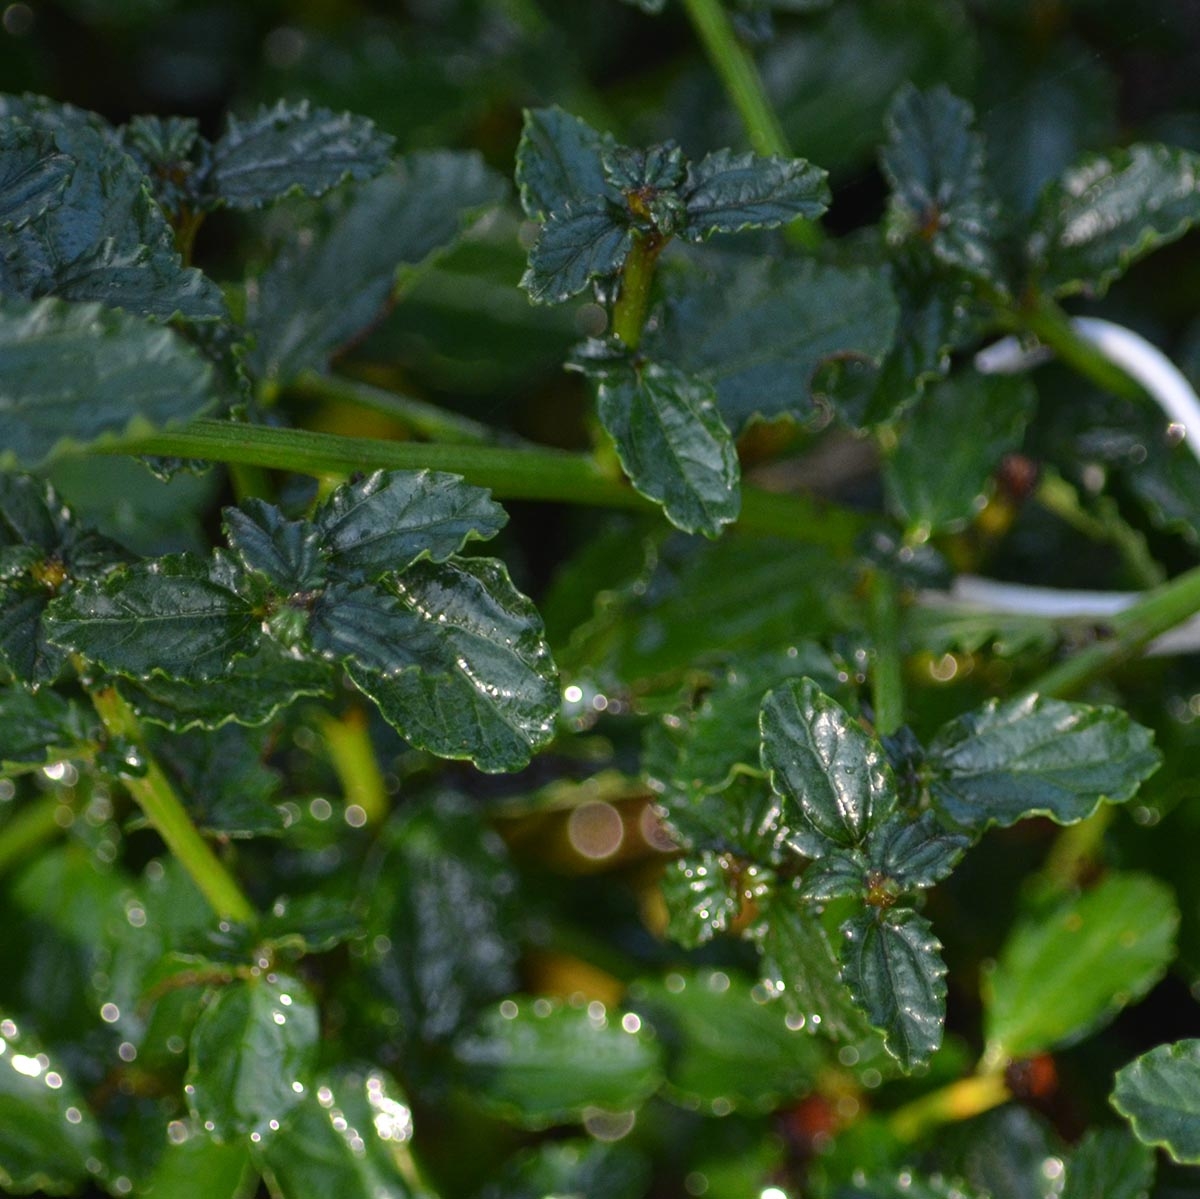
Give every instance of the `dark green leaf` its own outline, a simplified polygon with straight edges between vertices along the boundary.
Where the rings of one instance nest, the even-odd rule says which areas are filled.
[[[503,198],[504,184],[476,154],[445,151],[413,153],[342,201],[331,203],[328,218],[287,249],[257,283],[257,298],[249,314],[248,325],[257,340],[247,362],[259,376],[278,376],[286,381],[307,367],[322,368],[335,350],[372,324],[392,294],[401,267],[414,267],[455,242],[483,212]]]
[[[862,1039],[866,1033],[863,1020],[841,978],[841,970],[820,917],[813,905],[804,901],[797,885],[775,887],[762,905],[762,919],[751,932],[761,954],[760,971],[766,984],[783,1005],[793,1024],[834,1037]]]
[[[910,85],[898,92],[887,117],[889,142],[882,155],[882,166],[893,191],[888,216],[889,237],[898,242],[915,239],[925,242],[937,261],[992,285],[1003,287],[994,239],[999,209],[984,173],[983,139],[971,130],[974,115],[970,106],[942,86],[923,93]]]
[[[90,304],[69,305],[53,299],[34,302],[0,301],[0,466],[36,466],[64,447],[86,446],[130,432],[186,421],[203,413],[214,402],[211,371],[198,354],[171,330],[153,326],[138,318]]]
[[[4,731],[0,743],[0,772],[56,761],[87,745],[98,733],[95,718],[82,706],[46,688],[33,692],[18,686],[0,688],[0,727]]]
[[[235,658],[255,652],[259,619],[249,604],[231,591],[211,581],[205,564],[184,554],[135,564],[98,582],[83,584],[52,602],[46,612],[47,633],[55,643],[119,674],[145,679],[155,674],[197,682],[227,674]]]
[[[770,419],[788,415],[805,422],[815,416],[811,386],[815,370],[829,358],[848,358],[878,364],[892,343],[898,312],[886,274],[881,270],[833,267],[807,259],[783,263],[755,259],[708,276],[685,276],[669,297],[660,332],[648,335],[645,349],[654,359],[670,361],[715,385],[723,418],[736,436],[755,415]]]
[[[903,893],[930,887],[947,876],[959,861],[970,843],[968,837],[948,833],[933,813],[926,811],[915,819],[906,814],[894,814],[890,819],[874,828],[868,839],[867,848],[870,866]]]
[[[0,1186],[14,1194],[40,1190],[53,1194],[72,1194],[98,1170],[107,1153],[94,1115],[73,1082],[66,1066],[57,1057],[47,1058],[42,1046],[23,1033],[13,1019],[1,1018],[0,1023]]]
[[[251,118],[242,122],[230,115],[225,132],[213,145],[210,169],[204,185],[215,201],[237,208],[255,208],[292,193],[318,196],[348,178],[365,180],[381,172],[389,161],[393,139],[376,128],[367,118],[346,113],[336,114],[324,108],[312,109],[306,100],[297,103],[279,102],[271,108],[263,107]]]
[[[400,572],[423,556],[440,562],[458,552],[471,539],[489,540],[504,526],[508,517],[484,489],[466,484],[460,477],[426,470],[418,472],[378,472],[335,489],[313,517],[322,535],[322,546],[336,569],[344,576],[374,579],[387,572]]]
[[[823,693],[813,680],[807,679],[777,688],[764,699],[761,718],[763,768],[769,771],[772,787],[784,800],[788,843],[805,856],[819,857],[831,847],[855,847],[863,844],[872,828],[884,821],[896,803],[896,786],[882,747],[835,701]]]
[[[625,197],[626,206],[642,221],[647,219],[657,232],[668,237],[674,234],[685,217],[685,205],[678,191],[685,175],[685,162],[682,150],[672,141],[645,150],[619,146],[606,149],[602,155],[602,165],[608,182]]]
[[[320,532],[310,521],[286,519],[278,508],[261,500],[249,498],[238,508],[226,508],[223,512],[223,527],[230,546],[238,556],[246,570],[265,576],[274,588],[286,593],[318,589],[325,582],[325,562],[321,559]]]
[[[637,491],[662,505],[671,522],[685,531],[714,537],[738,516],[740,468],[734,443],[718,411],[713,387],[669,365],[646,363],[629,370],[610,371],[597,384],[597,412],[602,423],[614,441],[619,460]]]
[[[501,839],[481,822],[478,811],[462,798],[448,793],[431,802],[404,808],[385,829],[364,881],[362,893],[374,950],[371,971],[375,986],[395,1005],[401,1021],[400,1030],[408,1044],[445,1042],[485,1005],[516,988],[519,947],[517,936],[516,878]]]
[[[982,507],[991,477],[1005,454],[1018,448],[1037,398],[1029,380],[1013,375],[986,375],[967,369],[923,392],[887,465],[886,480],[892,500],[911,528],[926,536],[966,525]]]
[[[557,107],[526,110],[521,140],[516,155],[516,178],[524,211],[531,219],[542,221],[568,204],[610,194],[601,159],[602,152],[615,146],[611,137],[598,133],[581,119]]]
[[[474,1032],[460,1038],[453,1048],[463,1081],[489,1110],[518,1125],[536,1128],[580,1119],[592,1109],[619,1113],[639,1108],[661,1084],[659,1045],[633,1022],[626,1027],[619,1014],[605,1012],[602,1005],[566,1005],[544,998],[505,1001],[486,1015]]]
[[[1032,696],[1001,703],[998,699],[945,725],[930,744],[927,756],[932,802],[953,824],[977,834],[992,824],[1007,826],[1031,815],[1045,815],[1059,823],[1070,824],[1088,817],[1103,802],[1122,802],[1133,796],[1141,782],[1158,768],[1161,757],[1152,745],[1152,733],[1119,710]]]
[[[1010,1103],[983,1115],[940,1130],[932,1140],[932,1157],[942,1173],[962,1179],[992,1199],[1056,1199],[1061,1189],[1061,1173],[1055,1168],[1065,1155],[1060,1140],[1046,1121],[1023,1104]]]
[[[865,898],[867,893],[867,877],[869,866],[867,859],[858,848],[829,850],[806,868],[800,883],[800,894],[807,901],[826,901],[844,897]]]
[[[1200,1038],[1161,1045],[1136,1059],[1117,1073],[1111,1100],[1114,1107],[1129,1120],[1136,1136],[1145,1144],[1164,1148],[1175,1161],[1200,1165]]]
[[[477,1199],[543,1199],[547,1196],[585,1196],[589,1199],[645,1199],[650,1180],[650,1163],[641,1151],[625,1143],[606,1143],[589,1139],[548,1141],[520,1153],[503,1167],[499,1175],[485,1186]]]
[[[379,704],[383,714],[412,744],[446,757],[471,759],[480,769],[491,772],[518,769],[553,735],[559,702],[555,672],[535,608],[513,586],[503,565],[491,559],[452,559],[444,563],[417,562],[402,575],[374,589],[360,588],[349,594],[330,588],[331,609],[314,614],[314,643],[325,652],[344,660],[353,683]],[[344,605],[357,605],[352,626],[342,626]]]
[[[883,1031],[885,1046],[907,1071],[928,1060],[941,1044],[946,1001],[945,967],[940,954],[941,948],[927,920],[908,908],[867,909],[847,922],[840,955],[845,979],[855,1003],[863,1010],[871,1024]]]
[[[994,966],[984,977],[985,1033],[990,1059],[997,1061],[1026,1056],[1079,1040],[1111,1020],[1122,1008],[1142,997],[1161,977],[1174,956],[1179,915],[1171,889],[1150,876],[1113,873],[1093,889],[1067,899],[1050,911],[1040,911],[1015,925]]]
[[[218,287],[198,270],[184,267],[174,245],[174,236],[139,167],[119,148],[110,134],[82,121],[49,121],[37,116],[30,119],[37,129],[51,130],[59,152],[71,161],[73,169],[59,204],[46,209],[7,240],[0,254],[0,294],[28,299],[51,295],[76,302],[93,301],[164,320],[176,315],[198,320],[224,317],[226,309]]]
[[[342,1069],[335,1074],[320,1077],[291,1111],[278,1131],[269,1131],[254,1149],[254,1157],[273,1194],[291,1199],[410,1199],[417,1195],[400,1167],[413,1131],[411,1112],[395,1081],[382,1071]]]
[[[272,946],[276,951],[294,955],[327,953],[338,945],[362,934],[362,925],[357,913],[349,908],[341,896],[313,893],[295,897],[282,896],[274,901],[269,912],[258,921],[256,932],[262,943]]]
[[[1153,1153],[1126,1131],[1093,1129],[1086,1134],[1074,1150],[1068,1163],[1062,1199],[1146,1199],[1154,1180],[1155,1162]]]
[[[736,864],[716,853],[706,851],[693,856],[677,859],[668,864],[660,884],[668,913],[667,936],[685,948],[694,948],[711,940],[715,935],[726,931],[742,910],[742,876]]]
[[[786,1100],[802,1096],[811,1090],[824,1055],[814,1039],[798,1031],[799,1025],[745,978],[718,970],[670,973],[662,982],[639,981],[631,990],[631,1000],[643,1017],[649,1020],[667,1049],[667,1095],[683,1106],[725,1116],[735,1109],[762,1112],[772,1110]]]
[[[840,1187],[836,1192],[836,1199],[978,1199],[980,1193],[973,1190],[965,1190],[960,1182],[947,1180],[939,1176],[927,1177],[915,1176],[911,1170],[906,1169],[896,1174],[877,1178],[873,1176],[869,1182]]]
[[[1086,156],[1043,192],[1030,235],[1030,254],[1041,285],[1059,295],[1082,291],[1099,295],[1131,265],[1159,247],[1179,239],[1200,217],[1200,155],[1187,150],[1155,144],[1137,144],[1102,155]]]
[[[271,974],[231,983],[216,990],[203,1010],[192,1034],[187,1095],[192,1114],[215,1139],[228,1140],[246,1133],[269,1134],[272,1121],[282,1121],[310,1088],[319,1037],[317,1009],[307,989],[293,977]]]
[[[552,213],[545,223],[529,255],[529,267],[521,281],[532,301],[539,303],[562,302],[585,288],[590,280],[615,274],[621,267],[633,243],[633,229],[608,200],[590,199],[570,203]]]
[[[825,213],[830,198],[826,172],[804,160],[743,154],[724,149],[708,154],[699,162],[690,166],[684,194],[687,216],[685,235],[691,240],[701,241],[715,232],[737,232],[746,228],[775,227],[799,217],[814,219]]]
[[[60,203],[74,167],[73,161],[66,155],[59,152],[52,132],[31,127],[13,118],[0,118],[0,229],[15,232]]]
[[[193,1121],[178,1121],[172,1125],[170,1138],[163,1136],[167,1143],[148,1183],[146,1193],[157,1198],[169,1196],[173,1199],[240,1199],[245,1194],[250,1165],[248,1144],[238,1142],[222,1143],[214,1140]]]

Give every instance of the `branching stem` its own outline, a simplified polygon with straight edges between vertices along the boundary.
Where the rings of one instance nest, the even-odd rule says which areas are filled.
[[[888,1117],[888,1127],[895,1137],[905,1143],[913,1142],[939,1126],[972,1118],[1006,1102],[1012,1097],[1001,1071],[985,1071],[960,1079],[921,1097],[898,1109]]]

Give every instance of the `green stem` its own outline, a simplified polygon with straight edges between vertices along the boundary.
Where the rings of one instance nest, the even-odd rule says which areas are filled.
[[[303,400],[340,402],[389,417],[414,434],[427,439],[446,443],[484,445],[519,441],[470,418],[446,410],[435,405],[360,381],[308,371],[289,383],[286,389],[289,396]]]
[[[224,462],[242,462],[319,476],[377,469],[438,469],[461,475],[469,482],[489,488],[498,499],[536,500],[653,512],[658,509],[623,483],[605,474],[590,456],[555,450],[385,441],[230,422],[198,421],[182,429],[166,431],[95,447],[93,453],[180,456]],[[740,530],[779,536],[809,544],[826,546],[844,556],[868,521],[855,512],[800,495],[775,493],[744,487]]]
[[[1110,635],[1039,676],[1025,689],[1029,692],[1061,697],[1076,692],[1089,683],[1134,657],[1150,642],[1200,611],[1200,567],[1196,567],[1148,593],[1143,599],[1107,619]]]
[[[1039,872],[1038,880],[1044,891],[1053,894],[1068,892],[1084,881],[1090,869],[1103,860],[1103,846],[1106,833],[1117,811],[1111,804],[1102,804],[1090,817],[1059,831]]]
[[[937,1127],[971,1118],[1007,1102],[1011,1097],[1002,1072],[986,1071],[958,1080],[919,1098],[893,1112],[887,1119],[888,1128],[897,1139],[907,1143],[914,1142]]]
[[[612,324],[613,332],[630,351],[637,350],[644,327],[655,263],[665,244],[663,238],[652,236],[636,236],[632,248],[626,259],[621,276],[620,294],[614,306]]]
[[[341,784],[345,801],[362,809],[369,823],[378,824],[386,818],[389,808],[386,788],[369,734],[366,716],[361,708],[353,708],[340,718],[327,714],[321,718],[321,728],[332,764]]]
[[[42,845],[54,839],[64,831],[58,820],[58,810],[63,802],[59,796],[49,795],[25,804],[0,830],[0,875],[4,874],[13,867],[30,859]]]
[[[255,917],[254,908],[195,827],[167,777],[145,748],[139,723],[131,708],[113,687],[104,687],[92,693],[93,704],[110,736],[128,741],[137,746],[147,765],[142,776],[123,776],[121,782],[141,808],[172,854],[180,863],[218,916],[241,923],[250,923]]]
[[[868,600],[874,651],[874,661],[871,679],[871,689],[875,730],[879,736],[890,736],[902,725],[904,717],[904,697],[901,654],[899,647],[899,598],[894,579],[883,570],[874,570],[868,581]]]

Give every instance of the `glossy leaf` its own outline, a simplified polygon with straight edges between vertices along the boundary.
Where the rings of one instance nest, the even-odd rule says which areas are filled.
[[[97,1171],[107,1154],[97,1120],[73,1081],[67,1067],[56,1055],[52,1058],[9,1017],[0,1019],[0,1186],[11,1193],[39,1191],[51,1194],[72,1194]]]
[[[633,229],[620,211],[605,199],[588,199],[569,203],[550,214],[529,254],[529,267],[521,281],[531,300],[538,303],[559,303],[582,291],[592,279],[613,275],[621,268],[633,243]]]
[[[481,822],[476,808],[460,797],[446,793],[434,802],[404,807],[381,834],[380,845],[364,879],[362,892],[375,951],[370,957],[374,984],[398,1010],[401,1033],[408,1044],[446,1042],[486,1005],[517,988],[516,966],[520,950],[516,926],[516,878],[501,839]]]
[[[320,533],[310,522],[287,520],[276,506],[250,497],[238,508],[226,508],[223,513],[223,527],[227,540],[246,570],[263,575],[273,587],[287,593],[317,589],[324,583],[326,571],[320,552]]]
[[[887,817],[896,803],[895,784],[882,747],[810,678],[777,688],[764,699],[761,718],[763,768],[769,771],[773,789],[784,799],[788,843],[808,857],[820,857],[829,847],[859,847],[873,828]]]
[[[627,1031],[617,1013],[604,1013],[601,1008],[566,1005],[545,998],[506,1001],[483,1017],[475,1031],[458,1039],[453,1049],[463,1084],[472,1090],[486,1108],[518,1126],[537,1128],[579,1120],[592,1109],[621,1113],[639,1108],[660,1085],[661,1048],[642,1030]]]
[[[986,375],[966,370],[926,390],[915,405],[887,467],[886,480],[891,499],[910,527],[925,534],[960,528],[976,516],[982,506],[992,477],[1005,454],[1018,449],[1037,398],[1031,383],[1019,376]],[[971,436],[962,435],[969,427]]]
[[[1129,1121],[1135,1134],[1144,1144],[1163,1148],[1178,1162],[1200,1165],[1200,1039],[1189,1039],[1162,1045],[1144,1054],[1117,1072],[1111,1103]]]
[[[718,934],[725,932],[742,910],[742,892],[740,874],[732,862],[713,852],[708,851],[674,860],[666,868],[660,885],[669,916],[666,935],[685,948],[694,948],[706,943]]]
[[[54,121],[33,113],[28,118],[36,129],[52,129],[59,156],[68,158],[73,166],[60,203],[47,208],[9,237],[0,253],[0,295],[31,300],[49,295],[76,302],[96,301],[135,314],[165,319],[178,315],[199,321],[225,316],[224,302],[216,285],[199,271],[182,265],[170,226],[151,195],[144,174],[105,131],[82,120]]]
[[[807,866],[800,882],[800,893],[804,899],[812,901],[827,901],[845,897],[865,899],[868,885],[867,876],[870,868],[866,857],[858,848],[829,850]]]
[[[910,84],[898,93],[888,113],[888,143],[882,154],[882,167],[893,190],[887,219],[889,238],[899,242],[914,238],[925,243],[937,261],[995,286],[1003,286],[994,239],[999,209],[984,172],[983,139],[971,130],[974,115],[970,106],[942,86],[922,93]]]
[[[928,1060],[941,1044],[946,1000],[945,968],[939,944],[927,920],[908,908],[869,909],[850,919],[844,927],[840,956],[844,979],[855,1001],[872,1025],[883,1032],[885,1046],[907,1072]]]
[[[503,183],[476,154],[432,151],[411,154],[340,202],[331,203],[331,211],[306,240],[297,241],[279,257],[258,282],[258,297],[247,322],[257,341],[247,360],[256,374],[287,379],[307,368],[322,368],[335,350],[368,327],[376,319],[392,293],[401,267],[417,267],[432,254],[453,244],[504,192]]]
[[[47,628],[52,641],[116,673],[143,679],[158,673],[179,680],[203,681],[224,675],[236,657],[253,653],[257,647],[259,619],[248,601],[210,579],[207,565],[184,554],[135,564],[98,582],[81,585],[55,600],[47,610]]]
[[[1161,977],[1174,956],[1179,915],[1171,889],[1150,876],[1113,873],[1092,889],[1019,922],[1012,930],[993,968],[984,976],[985,1035],[993,1061],[1026,1056],[1079,1040],[1111,1020],[1122,1008],[1142,997]]]
[[[526,110],[516,158],[516,178],[523,207],[528,217],[541,221],[570,204],[609,194],[609,187],[602,162],[602,153],[616,146],[612,138],[596,131],[580,118],[557,107]]]
[[[811,385],[818,367],[833,356],[879,364],[891,344],[899,312],[883,270],[833,267],[806,259],[782,264],[756,260],[706,276],[689,275],[673,289],[666,305],[661,330],[645,337],[645,351],[656,360],[670,361],[714,385],[726,424],[736,436],[755,415],[770,420],[785,415],[807,422],[815,415]]]
[[[812,1089],[823,1055],[815,1040],[798,1030],[799,1022],[790,1023],[780,1005],[770,1003],[743,977],[718,970],[670,973],[662,982],[640,982],[631,990],[631,1000],[644,1019],[648,1019],[671,1050],[667,1059],[667,1096],[686,1108],[724,1116],[735,1110],[765,1113],[781,1105],[784,1101],[805,1095]]]
[[[1124,802],[1135,793],[1140,783],[1157,769],[1161,758],[1152,743],[1152,733],[1119,710],[1037,697],[1028,697],[1002,702],[996,700],[943,726],[927,749],[931,799],[949,821],[971,833],[980,833],[993,823],[1004,827],[1032,815],[1044,815],[1065,825],[1087,818],[1103,802]]]
[[[410,1199],[417,1194],[399,1163],[406,1159],[414,1127],[409,1105],[393,1079],[381,1070],[344,1069],[319,1078],[289,1113],[280,1130],[268,1132],[254,1149],[254,1160],[263,1173],[272,1194],[287,1199]]]
[[[0,726],[3,730],[3,739],[0,743],[0,772],[56,761],[87,745],[97,734],[94,717],[81,705],[45,688],[35,692],[16,686],[0,688]]]
[[[211,371],[198,354],[171,330],[155,327],[133,316],[108,311],[95,304],[69,305],[56,300],[0,301],[0,466],[36,466],[66,446],[86,446],[130,432],[180,423],[203,414],[214,402]]]
[[[928,888],[945,878],[958,863],[970,842],[968,837],[949,833],[932,812],[927,811],[915,818],[898,813],[873,829],[868,839],[867,851],[871,868],[902,893]]]
[[[31,127],[13,118],[0,119],[0,228],[13,233],[59,204],[71,176],[74,165],[70,157],[58,151],[53,135],[49,131]]]
[[[607,1143],[588,1138],[546,1142],[519,1153],[501,1169],[498,1177],[490,1179],[477,1199],[542,1199],[549,1195],[586,1196],[590,1199],[644,1199],[650,1180],[650,1164],[645,1155],[627,1143]]]
[[[737,232],[746,228],[775,227],[797,218],[817,219],[825,212],[830,198],[826,172],[804,160],[736,153],[726,149],[711,153],[689,167],[684,193],[687,221],[685,236],[698,242],[717,232]]]
[[[401,572],[421,557],[442,561],[461,550],[469,540],[493,538],[507,521],[507,516],[483,488],[471,486],[456,476],[427,470],[418,472],[378,472],[338,487],[320,507],[313,518],[322,535],[322,544],[334,567],[344,577],[376,578],[387,572]]]
[[[226,1143],[216,1141],[192,1121],[178,1121],[172,1127],[172,1134],[153,1171],[143,1193],[154,1199],[229,1199],[239,1199],[244,1193],[251,1168],[248,1145],[237,1141]]]
[[[1179,239],[1200,217],[1200,156],[1191,151],[1157,144],[1135,144],[1106,154],[1085,157],[1044,190],[1035,215],[1030,241],[1030,254],[1041,285],[1059,295],[1082,291],[1100,295],[1134,263],[1161,246]]]
[[[1064,1187],[1062,1193],[1063,1199],[1146,1199],[1154,1180],[1155,1163],[1154,1154],[1126,1131],[1093,1129],[1088,1132],[1076,1147],[1068,1162]]]
[[[296,103],[281,101],[271,107],[262,106],[254,116],[243,121],[231,116],[222,135],[213,144],[205,188],[217,202],[236,208],[255,208],[290,194],[320,195],[347,179],[366,180],[386,167],[394,140],[365,118],[309,106],[307,100]]]
[[[261,1137],[271,1131],[271,1121],[282,1121],[311,1087],[319,1035],[317,1009],[306,987],[295,978],[274,974],[231,983],[214,991],[198,1020],[191,1038],[187,1096],[193,1115],[214,1138],[223,1141],[256,1131]]]
[[[351,681],[378,704],[384,717],[415,745],[445,757],[470,758],[482,771],[516,770],[553,735],[559,701],[554,668],[537,613],[530,602],[514,588],[503,565],[490,559],[453,559],[444,563],[417,562],[400,576],[374,589],[359,588],[352,597],[339,592],[313,633],[319,648],[345,661]],[[344,627],[340,599],[359,605],[351,629]]]
[[[618,458],[637,491],[662,505],[670,522],[685,531],[716,537],[724,526],[736,520],[740,506],[740,469],[735,445],[717,409],[715,393],[711,385],[691,377],[673,366],[647,363],[630,370],[610,372],[597,383],[597,410],[600,421],[613,439]]]

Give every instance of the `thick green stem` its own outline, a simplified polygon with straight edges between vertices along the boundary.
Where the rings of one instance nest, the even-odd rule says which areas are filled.
[[[898,1109],[888,1117],[888,1127],[894,1136],[906,1143],[916,1141],[929,1132],[945,1124],[957,1122],[979,1115],[1008,1101],[1011,1097],[1002,1072],[989,1071],[975,1074],[938,1089]]]
[[[652,235],[635,237],[632,249],[626,259],[621,276],[620,294],[614,306],[612,324],[613,332],[630,351],[637,350],[644,327],[655,263],[665,243],[662,238]]]
[[[114,687],[104,687],[92,693],[93,704],[109,734],[135,745],[143,759],[145,770],[144,774],[123,776],[121,783],[139,805],[172,854],[180,863],[218,916],[241,923],[250,923],[255,917],[254,908],[195,827],[167,777],[145,748],[137,717]]]
[[[904,717],[904,699],[902,665],[899,643],[899,598],[894,579],[883,570],[874,570],[868,581],[868,596],[872,637],[874,645],[874,661],[871,676],[871,689],[875,730],[879,736],[890,736],[902,725]]]
[[[369,823],[378,824],[386,818],[389,808],[386,787],[370,737],[366,717],[361,708],[352,708],[341,718],[326,714],[321,721],[321,728],[332,764],[341,784],[347,805],[358,805]]]
[[[554,450],[384,441],[229,422],[198,421],[186,427],[96,447],[95,453],[180,456],[224,462],[242,462],[319,476],[377,469],[438,469],[461,475],[469,482],[489,488],[498,499],[538,500],[650,512],[658,509],[624,483],[605,474],[590,456]],[[774,493],[744,487],[739,530],[769,534],[829,548],[844,556],[868,522],[860,514],[799,495]]]
[[[12,868],[31,859],[40,847],[63,833],[64,825],[59,823],[58,814],[63,801],[57,796],[49,795],[25,804],[0,830],[0,877]]]
[[[1143,599],[1107,619],[1110,635],[1049,670],[1028,685],[1027,692],[1061,697],[1071,694],[1123,663],[1135,657],[1150,642],[1200,611],[1200,567],[1196,567],[1148,593]]]

